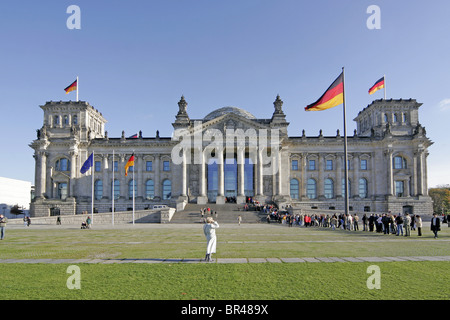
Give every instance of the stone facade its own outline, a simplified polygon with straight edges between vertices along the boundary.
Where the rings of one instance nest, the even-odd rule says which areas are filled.
[[[92,184],[94,184],[94,207],[96,212],[110,212],[114,201],[115,211],[131,211],[134,203],[135,210],[151,209],[153,205],[162,204],[181,210],[189,202],[204,204],[211,202],[221,204],[231,200],[243,204],[248,197],[264,202],[274,202],[280,206],[290,205],[295,209],[344,210],[344,138],[338,130],[335,136],[323,136],[320,129],[318,136],[288,136],[288,123],[282,107],[283,101],[277,95],[271,119],[258,119],[248,112],[237,107],[226,107],[212,111],[202,119],[189,119],[185,97],[180,99],[171,137],[160,137],[158,131],[154,137],[143,137],[141,132],[137,138],[117,137],[109,137],[105,129],[106,122],[101,113],[86,102],[48,102],[41,107],[44,112],[43,126],[38,130],[37,138],[29,146],[35,150],[35,198],[31,205],[31,216],[72,215],[91,210]],[[348,151],[349,208],[356,212],[404,212],[432,214],[432,201],[428,195],[427,176],[428,147],[432,144],[419,120],[418,111],[421,104],[413,100],[381,100],[374,101],[360,112],[354,120],[358,126],[353,135],[347,137]],[[94,153],[93,178],[90,171],[81,175],[80,168],[91,153]],[[135,157],[135,165],[126,177],[124,167],[132,153]],[[133,176],[135,183],[133,198]]]

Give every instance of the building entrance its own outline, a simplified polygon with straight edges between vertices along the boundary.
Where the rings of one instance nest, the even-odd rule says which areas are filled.
[[[219,170],[223,167],[223,185],[224,195],[230,202],[234,202],[239,194],[243,194],[247,197],[254,197],[254,166],[250,158],[246,157],[244,165],[242,166],[244,171],[244,181],[240,184],[238,176],[239,165],[236,158],[225,160],[223,162],[223,166],[219,166],[216,158],[211,158],[208,163],[207,168],[207,190],[208,202],[216,202],[216,197],[218,196],[219,188]],[[240,192],[240,185],[244,189]]]

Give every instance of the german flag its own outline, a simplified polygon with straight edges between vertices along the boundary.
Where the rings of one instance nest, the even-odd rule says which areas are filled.
[[[342,72],[331,85],[319,99],[315,102],[305,107],[305,111],[320,111],[328,109],[334,107],[343,103],[344,87],[343,76]]]
[[[66,93],[67,94],[72,91],[76,90],[77,88],[77,81],[76,79],[73,83],[64,89]]]
[[[125,166],[125,176],[127,176],[129,167],[133,166],[134,168],[134,161],[135,159],[134,152],[129,159]]]
[[[370,95],[371,95],[377,91],[384,88],[385,86],[385,81],[384,76],[376,82],[368,91]]]

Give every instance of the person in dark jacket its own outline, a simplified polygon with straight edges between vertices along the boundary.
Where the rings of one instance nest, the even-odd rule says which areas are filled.
[[[431,225],[430,223],[431,230],[434,234],[435,235],[434,238],[437,238],[438,236],[438,231],[440,231],[440,220],[437,214],[433,214],[433,218],[431,220]]]

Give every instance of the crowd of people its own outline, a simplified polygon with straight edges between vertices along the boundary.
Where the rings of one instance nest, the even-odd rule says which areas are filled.
[[[346,214],[342,213],[326,214],[290,214],[287,212],[281,212],[275,209],[268,212],[266,219],[268,223],[274,222],[288,225],[290,227],[294,226],[307,227],[317,227],[330,228],[333,230],[339,229],[351,231],[359,231],[361,226],[361,230],[364,231],[388,234],[393,234],[397,236],[411,236],[411,231],[417,231],[417,236],[422,236],[423,221],[420,215],[400,214],[382,213],[384,214],[372,214],[368,215],[364,213],[361,218],[358,214]],[[430,227],[434,234],[435,238],[437,238],[441,220],[435,213],[430,223]]]

